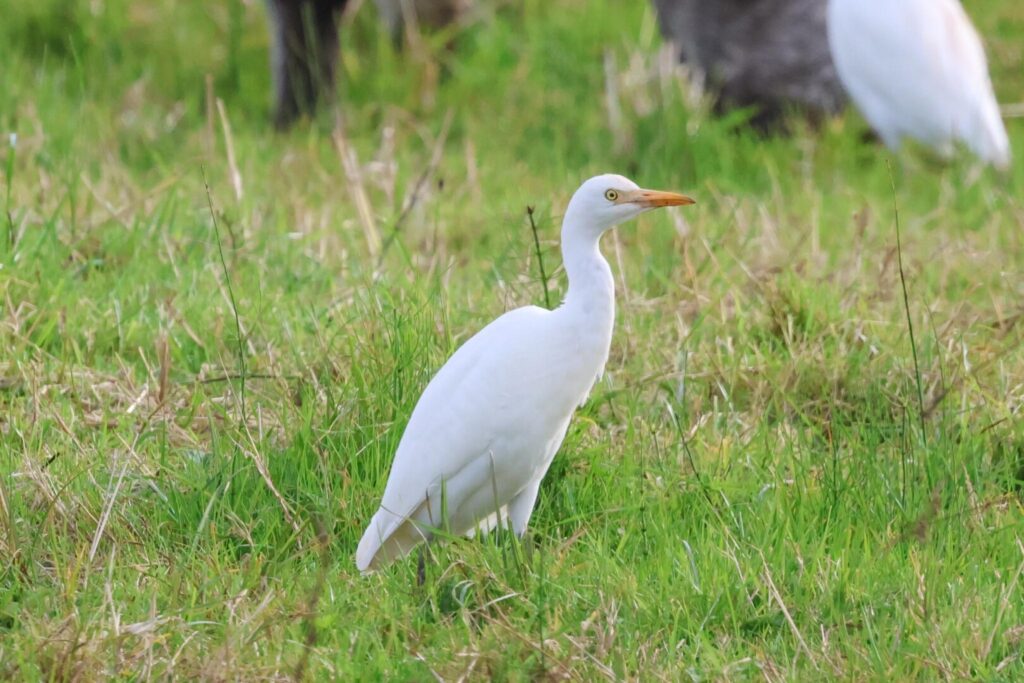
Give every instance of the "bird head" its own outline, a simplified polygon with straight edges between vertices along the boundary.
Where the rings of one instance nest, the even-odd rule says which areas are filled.
[[[566,216],[572,215],[575,220],[600,234],[613,227],[651,209],[670,206],[680,206],[694,204],[694,200],[686,196],[671,192],[644,189],[625,177],[614,174],[605,174],[590,178],[581,185],[570,201]]]

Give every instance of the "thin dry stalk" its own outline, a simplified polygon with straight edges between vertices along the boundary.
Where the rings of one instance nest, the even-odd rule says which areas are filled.
[[[342,127],[339,123],[335,128],[332,138],[339,156],[342,162],[343,169],[352,191],[357,210],[369,253],[372,257],[376,257],[381,251],[381,241],[363,179],[362,174],[355,151],[348,142],[343,132]]]
[[[12,522],[9,505],[4,485],[0,481],[0,515],[2,515],[2,527],[4,531],[4,544],[5,554],[10,558],[16,558],[18,555],[17,539],[15,535],[15,528]]]
[[[608,119],[609,128],[612,132],[614,148],[618,153],[630,147],[629,133],[624,124],[624,118],[620,102],[619,85],[619,76],[615,57],[611,50],[605,50],[603,59],[605,80],[605,107]]]
[[[922,378],[919,361],[916,341],[909,301],[909,297],[904,267],[901,235],[899,209],[897,201],[895,181],[892,171],[891,164],[888,168],[892,195],[895,229],[898,267],[908,330],[909,334],[914,367],[919,411],[918,415],[920,425],[922,442],[927,446],[927,433],[925,423],[925,411]],[[906,477],[904,473],[904,487],[906,484]]]
[[[762,554],[762,561],[764,570],[763,575],[772,597],[781,609],[788,624],[801,649],[806,655],[816,670],[820,670],[815,656],[808,646],[793,619],[774,582],[769,568],[765,559]]]
[[[158,403],[162,404],[165,400],[168,394],[168,388],[170,365],[170,358],[168,338],[166,332],[160,336],[158,343],[158,355],[160,363],[159,370],[158,399]]]
[[[536,223],[534,219],[534,208],[531,206],[527,206],[527,213],[533,238],[535,250],[535,254],[537,258],[540,277],[544,293],[545,307],[549,309],[551,308],[550,296],[548,284],[548,276],[545,269]]]
[[[128,466],[128,458],[126,456],[116,481],[108,496],[102,512],[90,547],[89,556],[90,563],[93,563],[101,539],[108,523],[111,512],[123,482]]]
[[[242,327],[237,305],[229,273],[224,255],[220,232],[215,210],[212,201],[212,196],[206,176],[204,167],[203,177],[211,218],[213,224],[218,252],[227,289],[227,293],[235,324],[239,369],[241,377],[240,384],[240,406],[243,425],[246,421],[246,407],[245,400],[246,378],[246,368]]]
[[[453,118],[453,112],[450,108],[446,114],[439,133],[435,141],[428,163],[421,172],[413,186],[412,190],[405,199],[402,209],[391,230],[382,249],[378,264],[382,261],[384,254],[394,241],[410,213],[418,203],[427,180],[434,174],[441,161]]]
[[[205,77],[205,117],[206,117],[204,134],[207,153],[212,155],[215,143],[215,114],[216,106],[215,101],[214,80],[212,74],[207,73]]]
[[[247,421],[243,420],[242,427],[249,443],[248,449],[241,443],[235,443],[236,447],[248,458],[252,461],[268,489],[278,503],[285,519],[295,532],[297,536],[301,533],[301,526],[298,522],[292,509],[273,481],[265,460],[259,451],[255,438],[251,432]],[[301,540],[296,541],[301,546]]]
[[[243,182],[242,177],[238,168],[231,128],[223,101],[219,98],[216,98],[216,105],[220,120],[225,144],[227,160],[229,172],[229,177],[237,201],[241,202],[243,195]]]
[[[1017,586],[1022,573],[1024,573],[1024,560],[1018,567],[1012,579],[1000,596],[1000,601],[992,628],[982,653],[982,658],[987,659],[991,652],[996,635],[1005,613],[1010,603],[1010,599]],[[1018,536],[1015,540],[1019,551],[1024,557],[1024,544]]]

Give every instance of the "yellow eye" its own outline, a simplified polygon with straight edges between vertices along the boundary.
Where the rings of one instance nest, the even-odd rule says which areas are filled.
[[[605,197],[608,201],[613,202],[617,200],[619,195],[617,191],[612,189],[610,189],[605,192]]]

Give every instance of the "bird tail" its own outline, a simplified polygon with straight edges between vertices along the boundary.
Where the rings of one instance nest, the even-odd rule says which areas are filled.
[[[381,509],[373,517],[358,545],[355,558],[357,569],[364,574],[372,572],[407,554],[421,543],[430,540],[431,534],[415,523],[415,513],[403,519],[391,513]]]
[[[374,562],[377,552],[381,546],[383,539],[377,524],[377,519],[378,515],[375,514],[368,527],[364,533],[358,545],[355,557],[357,569],[363,573],[367,573],[375,569]]]

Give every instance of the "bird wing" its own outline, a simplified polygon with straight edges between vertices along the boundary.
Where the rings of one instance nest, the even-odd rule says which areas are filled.
[[[1009,152],[999,137],[1005,135],[992,91],[983,48],[979,38],[958,0],[905,0],[901,2],[853,0],[833,0],[829,30],[838,69],[848,90],[868,120],[890,146],[895,147],[903,136],[911,136],[948,153],[954,140],[961,139],[983,158],[998,164],[1000,154]]]
[[[931,50],[936,61],[941,64],[948,97],[957,103],[949,109],[953,118],[954,133],[967,144],[975,154],[999,167],[1007,167],[1010,155],[1008,138],[1000,113],[989,74],[987,60],[982,42],[959,0],[941,0],[935,3],[935,12],[942,17],[936,20],[936,35],[932,36]]]
[[[904,0],[900,2],[853,0],[831,0],[829,33],[837,68],[848,91],[866,118],[890,147],[897,147],[902,137],[917,127],[913,122],[914,116],[929,115],[934,111],[933,94],[941,90],[941,79],[937,77],[935,57],[929,45],[933,44],[934,21],[915,22],[913,17],[920,12],[915,0]],[[925,19],[935,12],[925,11]]]
[[[498,318],[459,348],[429,383],[414,410],[398,447],[380,507],[357,549],[357,565],[364,570],[408,551],[428,533],[407,521],[416,520],[424,526],[442,526],[442,516],[452,523],[454,533],[467,533],[476,521],[474,512],[493,502],[496,511],[529,482],[536,464],[503,458],[512,445],[525,438],[521,430],[558,432],[558,413],[571,414],[579,397],[574,395],[572,384],[558,376],[568,363],[552,349],[565,348],[546,323],[552,312],[536,307],[523,307]]]

